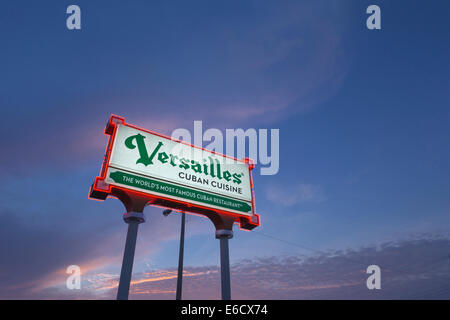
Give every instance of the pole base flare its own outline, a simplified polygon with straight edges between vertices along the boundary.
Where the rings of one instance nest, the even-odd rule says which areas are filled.
[[[231,239],[233,236],[233,231],[231,230],[223,229],[219,229],[221,230],[216,230],[215,237],[216,235],[216,239],[220,239],[224,238],[227,239]]]
[[[133,222],[136,221],[139,223],[144,223],[145,221],[145,216],[143,212],[138,212],[132,211],[130,212],[126,212],[123,216],[123,220],[127,223]]]

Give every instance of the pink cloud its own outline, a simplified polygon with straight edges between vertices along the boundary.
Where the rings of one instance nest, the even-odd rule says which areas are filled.
[[[243,260],[232,265],[232,298],[237,299],[411,299],[450,299],[448,256],[450,241],[447,237],[410,240],[386,244],[376,247],[366,247],[349,251],[325,253],[310,257],[293,256],[284,258],[276,257]],[[169,269],[135,274],[130,293],[130,299],[174,299],[176,284],[176,269]],[[186,267],[183,284],[183,299],[220,299],[220,269],[216,266],[204,266],[202,267]],[[103,297],[114,298],[117,286],[117,276],[107,275],[98,279],[93,289],[103,291]],[[371,264],[378,264],[382,271],[382,290],[368,290],[366,286],[367,275],[366,268]]]

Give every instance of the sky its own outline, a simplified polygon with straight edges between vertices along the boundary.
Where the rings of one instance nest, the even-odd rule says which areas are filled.
[[[49,1],[32,2],[19,0],[3,2],[0,8],[0,105],[2,118],[0,132],[0,299],[115,299],[127,228],[122,218],[125,209],[117,198],[101,202],[88,200],[89,187],[99,172],[108,136],[102,132],[111,114],[123,115],[128,123],[169,135],[177,128],[193,129],[194,121],[201,120],[204,128],[280,129],[279,170],[276,175],[261,175],[259,163],[254,171],[255,203],[262,225],[247,233],[236,226],[230,244],[232,299],[450,299],[450,87],[449,3],[442,1],[366,1],[362,0],[278,1]],[[178,213],[164,218],[160,208],[146,207],[147,221],[139,227],[130,299],[175,299],[180,221]],[[219,245],[211,222],[204,217],[187,215],[183,297],[193,299],[220,299]],[[366,289],[366,267],[373,264],[381,266],[381,290]],[[76,3],[81,9],[81,30],[66,29],[66,7]],[[69,265],[81,266],[82,289],[69,291],[65,284]],[[381,30],[366,29],[367,7],[376,3],[381,9]]]

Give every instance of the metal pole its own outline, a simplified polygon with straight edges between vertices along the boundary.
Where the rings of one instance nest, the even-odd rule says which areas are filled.
[[[179,255],[178,270],[177,283],[176,296],[176,300],[181,300],[182,298],[182,288],[183,268],[184,248],[185,226],[185,213],[184,211],[182,212],[181,225],[180,244]]]
[[[139,224],[145,221],[143,213],[133,212],[129,212],[124,215],[124,221],[128,224],[128,228],[123,259],[118,289],[117,296],[117,300],[128,300],[130,284],[131,280],[133,264],[138,228]]]
[[[231,300],[230,272],[229,259],[229,251],[228,240],[233,237],[233,232],[230,230],[216,230],[216,236],[220,241],[220,249],[221,271],[221,280],[222,300]]]

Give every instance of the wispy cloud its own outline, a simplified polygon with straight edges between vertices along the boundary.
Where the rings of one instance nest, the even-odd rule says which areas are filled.
[[[266,189],[266,193],[267,199],[279,205],[286,206],[292,206],[296,204],[302,203],[321,202],[326,200],[323,189],[320,185],[308,184],[298,184],[293,186],[291,185],[288,186],[284,185],[271,185]]]
[[[291,114],[310,110],[335,94],[339,88],[348,66],[342,47],[337,22],[339,8],[331,9],[319,3],[301,3],[293,2],[266,4],[257,2],[259,9],[250,22],[246,16],[236,16],[235,28],[229,28],[230,21],[222,17],[215,22],[214,35],[209,46],[205,49],[204,42],[194,36],[190,42],[171,63],[171,68],[178,71],[161,75],[147,70],[130,84],[124,80],[121,90],[116,90],[117,83],[100,77],[106,89],[91,91],[69,90],[68,95],[54,95],[54,88],[46,88],[52,99],[43,105],[42,101],[22,101],[34,111],[26,118],[19,112],[5,122],[0,129],[0,147],[9,151],[0,158],[0,170],[26,170],[28,163],[56,166],[91,165],[93,159],[100,158],[105,148],[105,139],[102,130],[110,113],[115,113],[126,117],[129,121],[153,130],[168,133],[180,126],[191,126],[193,120],[207,121],[209,126],[219,128],[256,125],[273,123]],[[326,20],[313,18],[312,12],[331,11]],[[209,70],[199,55],[207,61],[214,61],[214,67]],[[101,80],[93,76],[90,81],[96,83]],[[211,29],[209,24],[202,27]],[[186,59],[191,65],[186,67]]]
[[[450,299],[450,274],[448,253],[450,252],[450,238],[446,236],[406,240],[344,251],[335,251],[309,256],[268,257],[242,260],[232,265],[232,298],[237,299]],[[129,297],[135,299],[174,299],[176,284],[176,268],[134,274]],[[186,267],[184,272],[183,295],[184,299],[220,299],[220,269],[216,266],[204,266],[202,267]],[[89,283],[79,294],[80,298],[101,298],[114,299],[117,288],[118,274],[92,273]],[[381,267],[381,290],[368,290],[366,286],[367,276],[366,267],[375,263]],[[63,291],[60,296],[68,295],[67,290]]]
[[[0,255],[8,258],[1,261],[0,268],[0,298],[18,298],[32,295],[36,298],[45,297],[46,292],[53,292],[52,290],[64,290],[67,277],[66,268],[74,264],[80,266],[82,273],[88,277],[108,274],[103,271],[111,269],[119,273],[123,252],[123,244],[126,233],[125,224],[121,221],[120,214],[116,216],[118,222],[112,227],[104,227],[110,225],[108,216],[98,213],[90,218],[90,224],[79,223],[80,213],[76,210],[65,212],[65,218],[58,214],[55,219],[66,219],[66,224],[62,226],[49,223],[30,222],[26,219],[21,219],[15,214],[0,211]],[[153,217],[153,222],[159,217],[162,222],[155,224],[145,224],[141,229],[140,241],[147,244],[136,248],[136,260],[153,254],[159,250],[164,242],[177,238],[177,232],[173,226],[173,222],[167,221],[160,214]],[[195,234],[195,223],[190,231]],[[82,219],[88,218],[85,212]],[[147,214],[154,209],[148,208]],[[66,225],[71,225],[69,230]]]

